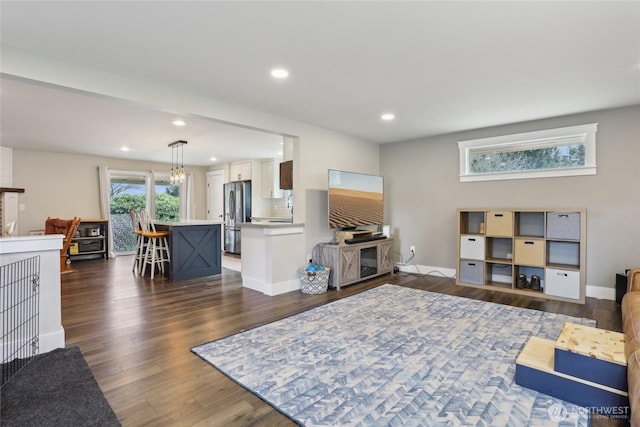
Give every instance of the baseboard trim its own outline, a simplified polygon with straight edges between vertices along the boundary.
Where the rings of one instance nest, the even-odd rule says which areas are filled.
[[[457,270],[448,268],[430,266],[411,264],[409,265],[396,265],[402,273],[403,272],[417,274],[438,276],[443,277],[455,278]],[[607,300],[615,300],[616,296],[616,290],[613,288],[599,286],[587,285],[586,288],[586,297]]]
[[[58,348],[65,348],[65,331],[61,325],[56,331],[38,334],[37,352],[33,354],[42,354],[47,353]],[[31,354],[26,351],[31,351],[31,342],[23,338],[9,342],[4,342],[0,345],[0,349],[3,355],[13,355],[22,358],[31,356]],[[22,348],[26,349],[25,352],[20,351],[16,353],[16,349],[22,349]],[[7,362],[13,360],[12,359],[2,361]]]
[[[285,281],[274,284],[270,286],[270,291],[267,295],[273,296],[294,291],[300,291],[300,286],[298,280],[291,280],[289,281]]]
[[[613,288],[603,287],[599,286],[587,285],[586,288],[586,296],[598,299],[611,300],[616,300],[616,290]]]
[[[242,281],[243,287],[258,291],[269,296],[273,296],[301,289],[297,280],[293,280],[281,282],[274,284],[269,284],[263,281],[257,280],[246,276],[242,276]]]
[[[49,333],[40,334],[39,339],[39,352],[40,354],[48,352],[54,350],[58,348],[65,348],[65,330],[61,325],[57,330]]]
[[[262,281],[254,279],[248,277],[243,275],[242,278],[242,283],[243,287],[251,289],[259,292],[264,293],[265,287],[265,283]]]

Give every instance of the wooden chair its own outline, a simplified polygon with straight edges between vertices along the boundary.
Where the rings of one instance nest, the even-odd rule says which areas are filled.
[[[54,218],[48,217],[45,224],[45,234],[61,234],[64,236],[63,241],[63,246],[60,255],[60,270],[61,274],[72,272],[73,270],[71,266],[67,264],[68,254],[68,250],[72,240],[73,236],[76,231],[81,220],[80,218],[75,217],[71,220],[66,220],[58,218]]]
[[[5,226],[4,232],[4,236],[7,237],[11,236],[15,230],[16,225],[16,221],[9,221]]]
[[[170,263],[170,257],[167,237],[169,236],[169,231],[156,231],[155,226],[145,209],[141,209],[139,213],[139,218],[143,241],[144,250],[144,254],[142,258],[142,269],[140,274],[144,276],[148,264],[151,272],[151,279],[153,279],[156,267],[164,274],[165,271],[164,266],[165,263]]]
[[[134,209],[130,209],[129,213],[131,218],[133,231],[136,236],[136,252],[132,268],[132,272],[142,273],[142,269],[147,242],[147,238],[143,235],[143,231],[141,226],[140,213],[135,211]]]

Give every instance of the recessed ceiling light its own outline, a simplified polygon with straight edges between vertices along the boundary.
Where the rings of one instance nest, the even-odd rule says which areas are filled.
[[[282,79],[288,77],[289,73],[286,69],[281,68],[277,68],[272,70],[271,71],[271,76],[275,78]]]
[[[392,113],[386,113],[381,115],[381,119],[384,121],[390,121],[395,119],[395,115]]]
[[[120,149],[122,150],[120,151],[126,152],[130,151],[130,148],[126,146],[122,146]]]
[[[177,119],[173,121],[172,124],[178,127],[182,127],[186,125],[186,124],[187,123],[180,119]]]
[[[213,162],[217,161],[217,158],[215,157],[211,157],[209,160]]]

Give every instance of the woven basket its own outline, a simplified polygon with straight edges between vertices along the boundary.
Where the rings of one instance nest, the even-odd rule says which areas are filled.
[[[320,271],[307,271],[306,268],[298,268],[298,275],[300,282],[301,291],[306,294],[319,294],[327,292],[330,270],[328,267],[324,267],[324,270]]]

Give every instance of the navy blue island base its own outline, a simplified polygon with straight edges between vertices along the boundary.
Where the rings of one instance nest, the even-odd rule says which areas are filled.
[[[169,274],[170,280],[175,281],[221,274],[222,265],[221,250],[221,236],[222,224],[219,222],[191,220],[173,223],[165,222],[155,222],[156,230],[169,230],[169,241],[170,261]]]

